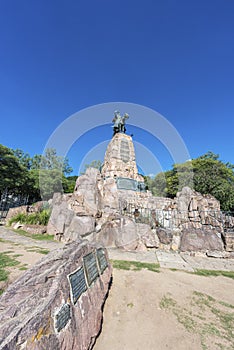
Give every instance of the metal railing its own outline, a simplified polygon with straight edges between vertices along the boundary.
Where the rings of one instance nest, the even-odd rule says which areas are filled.
[[[127,216],[132,218],[138,223],[144,223],[149,225],[153,228],[160,227],[169,228],[171,229],[176,228],[180,225],[189,222],[200,223],[203,225],[209,225],[215,227],[223,227],[224,230],[234,230],[234,212],[230,212],[226,213],[221,211],[215,210],[193,211],[180,211],[176,209],[154,209],[141,206],[137,205],[133,203],[120,203],[120,211],[121,215]]]
[[[0,220],[5,219],[7,215],[10,208],[19,207],[17,206],[27,205],[29,200],[29,196],[22,195],[18,194],[10,193],[6,190],[1,194],[0,203]]]

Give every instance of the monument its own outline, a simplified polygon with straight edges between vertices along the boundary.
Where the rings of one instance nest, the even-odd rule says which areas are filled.
[[[107,247],[115,247],[127,250],[141,250],[154,249],[210,252],[219,250],[225,257],[234,250],[234,217],[224,215],[220,209],[220,203],[210,195],[202,195],[185,186],[174,198],[157,197],[145,188],[144,177],[138,173],[135,152],[132,137],[126,133],[126,121],[131,117],[126,113],[121,115],[119,111],[115,111],[113,121],[113,134],[106,151],[103,165],[101,169],[88,168],[85,174],[78,177],[74,192],[66,195],[56,194],[53,200],[53,209],[47,228],[47,232],[55,235],[55,239],[66,241],[74,241],[85,238],[91,242],[97,242]],[[90,256],[90,284],[98,276],[92,256]]]
[[[115,110],[115,115],[113,120],[114,126],[114,134],[112,139],[108,145],[105,155],[104,164],[102,168],[101,173],[104,178],[111,178],[115,179],[118,189],[121,189],[137,191],[144,191],[145,189],[143,176],[138,173],[137,167],[134,147],[132,137],[126,134],[125,120],[129,118],[129,116],[126,112],[121,118],[120,112]]]

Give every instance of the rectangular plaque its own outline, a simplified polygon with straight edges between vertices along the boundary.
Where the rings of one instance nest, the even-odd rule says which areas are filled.
[[[102,248],[98,248],[100,249],[97,249],[97,258],[99,267],[101,274],[103,273],[106,268],[107,268],[108,264],[104,250]]]
[[[130,160],[130,150],[128,141],[124,140],[121,140],[120,150],[120,154],[122,161],[127,162]]]
[[[119,177],[118,179],[117,177],[117,187],[118,189],[131,190],[136,191],[138,188],[138,184],[136,180],[131,179],[127,178],[123,178]]]
[[[70,283],[71,287],[73,303],[75,304],[83,292],[84,293],[87,289],[87,287],[84,272],[84,268],[82,267],[81,266],[78,270],[72,273],[68,276],[69,278]]]
[[[63,304],[59,311],[55,315],[55,329],[59,332],[66,326],[68,322],[71,318],[70,307],[70,305],[66,303],[67,304]]]
[[[96,258],[93,252],[92,252],[87,255],[83,257],[84,267],[88,283],[89,286],[97,279],[99,275]]]

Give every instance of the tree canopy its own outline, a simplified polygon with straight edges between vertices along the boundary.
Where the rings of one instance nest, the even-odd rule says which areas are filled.
[[[220,160],[218,155],[208,151],[207,153],[197,158],[182,164],[174,164],[172,170],[171,170],[157,174],[155,178],[152,179],[147,176],[146,181],[149,188],[155,196],[175,197],[176,193],[184,186],[189,186],[193,188],[197,191],[203,194],[210,194],[220,201],[222,210],[227,211],[234,211],[234,165],[228,163],[224,163]]]
[[[32,200],[47,199],[51,198],[54,192],[60,192],[62,191],[67,192],[71,191],[72,192],[75,185],[75,177],[66,178],[65,175],[72,173],[72,168],[69,166],[68,159],[57,155],[56,150],[54,149],[47,149],[44,155],[39,155],[37,154],[32,157],[27,153],[19,149],[13,150],[0,144],[0,194],[7,190],[10,193],[25,195],[29,196],[30,200]]]

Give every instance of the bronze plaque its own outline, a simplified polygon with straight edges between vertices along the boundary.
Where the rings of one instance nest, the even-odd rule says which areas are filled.
[[[70,305],[66,303],[65,305],[64,303],[58,312],[55,316],[55,329],[59,332],[66,326],[68,322],[71,318],[70,307]]]
[[[73,303],[75,304],[83,292],[84,293],[87,289],[86,281],[85,279],[84,270],[83,266],[78,269],[78,270],[74,272],[69,275],[69,279],[71,287],[72,297]]]
[[[108,264],[106,257],[105,252],[102,248],[98,248],[100,249],[97,249],[97,258],[99,267],[101,274],[103,273],[106,268],[107,268]]]
[[[84,267],[88,283],[89,286],[97,279],[99,275],[96,259],[95,254],[92,252],[87,255],[83,257]]]
[[[129,178],[123,178],[119,177],[119,179],[118,177],[116,181],[117,183],[117,187],[118,189],[129,190],[137,191],[138,187],[138,185],[137,181]]]
[[[122,161],[127,162],[130,160],[130,151],[129,144],[127,140],[121,140],[120,149],[120,154]]]

